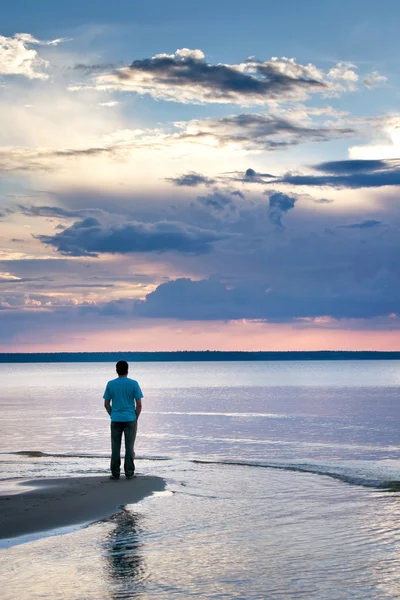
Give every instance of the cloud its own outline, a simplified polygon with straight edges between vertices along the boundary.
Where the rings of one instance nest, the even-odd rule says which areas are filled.
[[[52,279],[48,277],[28,277],[22,278],[14,276],[10,273],[6,273],[2,272],[4,273],[0,273],[0,285],[17,284],[22,284],[27,283],[38,282],[42,285],[52,281]]]
[[[387,77],[380,74],[376,71],[375,71],[365,76],[365,77],[363,81],[364,84],[367,88],[372,89],[379,87],[385,86],[386,85],[388,81]]]
[[[286,194],[279,192],[274,192],[272,193],[268,192],[269,198],[269,217],[272,223],[277,226],[283,228],[282,219],[283,214],[294,208],[297,199],[295,197],[286,195]]]
[[[176,222],[161,221],[156,223],[126,222],[122,224],[105,224],[93,217],[88,217],[80,221],[52,236],[40,235],[36,236],[42,243],[56,247],[61,254],[75,256],[96,256],[101,253],[118,253],[122,254],[152,252],[158,253],[173,251],[185,254],[203,254],[211,251],[212,244],[227,237],[227,234],[221,234]]]
[[[213,179],[192,171],[175,178],[167,178],[166,180],[172,183],[177,186],[184,187],[196,187],[200,185],[211,185],[215,183],[215,179]]]
[[[260,173],[249,167],[245,172],[241,171],[236,171],[229,173],[223,175],[224,178],[232,181],[236,181],[246,183],[256,183],[261,184],[270,183],[270,181],[267,181],[266,178],[270,179],[276,179],[275,175],[268,173]]]
[[[397,113],[388,114],[375,117],[370,117],[365,119],[365,132],[370,139],[370,143],[349,147],[349,157],[352,159],[359,159],[368,160],[373,159],[388,160],[399,159],[400,155],[399,133],[400,123],[400,115]],[[352,120],[356,122],[357,118]]]
[[[250,58],[239,64],[211,64],[207,62],[202,51],[183,48],[172,54],[158,54],[153,57],[134,61],[129,65],[95,77],[95,84],[98,89],[134,92],[141,94],[148,94],[157,99],[185,103],[233,103],[245,105],[263,104],[269,101],[281,102],[306,99],[311,93],[325,93],[331,91],[344,89],[343,82],[347,83],[347,89],[351,89],[356,76],[350,65],[345,66],[340,63],[328,73],[324,73],[312,64],[303,65],[297,64],[293,58],[272,58],[266,61]],[[79,85],[71,89],[80,89]]]
[[[205,196],[198,196],[197,201],[204,207],[208,209],[213,213],[218,214],[224,218],[231,216],[236,212],[237,207],[235,202],[232,197],[234,193],[224,192],[217,190]]]
[[[0,210],[0,219],[6,218],[7,217],[15,212],[13,208],[2,207]]]
[[[17,204],[16,206],[16,210],[27,216],[38,217],[50,217],[67,219],[72,218],[82,218],[85,216],[103,216],[107,214],[104,210],[95,208],[75,209],[77,210],[65,209],[60,207],[54,206],[38,205],[40,206],[28,206]]]
[[[392,163],[382,160],[355,160],[330,161],[317,164],[313,167],[315,170],[325,172],[337,174],[348,174],[367,173],[373,171],[384,171],[388,169]]]
[[[187,144],[193,144],[213,149],[230,148],[251,152],[259,152],[280,150],[303,143],[322,142],[345,137],[355,137],[356,129],[332,125],[322,126],[305,126],[295,120],[269,114],[242,114],[219,119],[208,119],[174,123],[175,130],[164,131],[159,129],[135,130],[124,129],[112,132],[107,135],[97,135],[92,138],[92,145],[79,144],[79,147],[61,147],[49,148],[50,143],[43,147],[3,146],[0,150],[0,172],[30,172],[41,171],[53,173],[66,168],[69,164],[68,160],[105,159],[127,164],[132,157],[132,152],[151,152],[163,149],[187,151]],[[192,171],[177,177],[167,179],[175,185],[193,187],[200,184],[211,185],[215,180]],[[257,182],[251,168],[244,176],[245,181]],[[60,144],[60,139],[52,135],[55,146]],[[262,177],[273,177],[269,174],[258,174]],[[240,180],[244,180],[241,173]]]
[[[109,101],[107,102],[103,102],[99,103],[99,106],[103,107],[112,108],[119,105],[119,102],[117,101]]]
[[[266,177],[271,178],[275,177],[274,176],[268,173],[257,173],[254,169],[250,168],[248,168],[245,172],[243,179],[245,181],[251,182],[264,183],[264,178]]]
[[[339,83],[336,89],[340,90],[351,91],[355,91],[357,88],[357,84],[359,77],[355,70],[357,66],[351,63],[343,63],[339,62],[335,67],[331,68],[328,74],[328,78]]]
[[[343,127],[333,125],[319,126],[304,125],[294,119],[271,114],[251,114],[247,113],[216,119],[193,120],[186,123],[175,123],[183,131],[174,138],[179,140],[221,146],[237,146],[250,151],[280,150],[303,143],[327,141],[338,138],[355,136],[355,128]],[[247,173],[247,177],[251,177],[252,169]]]
[[[338,228],[359,229],[369,229],[381,226],[383,221],[375,220],[370,219],[372,220],[365,220],[359,223],[348,224],[346,225],[340,225],[336,227]]]
[[[115,68],[115,64],[111,63],[86,64],[83,63],[78,63],[73,66],[69,68],[73,70],[82,72],[86,75],[97,72],[108,71]]]
[[[0,297],[0,310],[6,311],[13,310],[20,311],[20,309],[24,309],[40,311],[50,311],[55,308],[62,307],[73,307],[90,305],[89,301],[80,303],[76,298],[70,298],[53,296],[49,294],[33,293],[18,293],[16,294],[2,294]]]
[[[43,42],[38,40],[29,34],[23,33],[19,33],[11,37],[0,36],[0,75],[20,75],[30,79],[48,79],[48,74],[44,71],[48,66],[48,62],[41,58],[36,50],[31,47],[35,45],[56,45],[67,40],[67,38],[62,38],[55,40]]]
[[[136,302],[133,313],[140,317],[155,318],[169,318],[186,320],[235,320],[246,319],[278,322],[317,318],[322,316],[338,319],[348,318],[355,319],[365,319],[386,316],[399,311],[400,303],[400,288],[399,281],[387,276],[379,276],[356,289],[336,290],[320,288],[318,292],[302,289],[295,290],[290,293],[285,289],[273,288],[254,282],[226,283],[217,278],[212,278],[195,281],[189,278],[180,278],[160,285],[144,299]]]
[[[116,158],[121,147],[118,143],[114,145],[106,145],[103,147],[98,147],[55,149],[34,149],[18,147],[3,147],[0,151],[0,171],[5,172],[22,171],[54,171],[60,169],[63,159],[76,158],[96,158],[102,156],[107,156]]]
[[[321,198],[319,199],[314,199],[314,202],[318,204],[329,204],[334,202],[334,200],[333,199]]]
[[[356,160],[350,160],[327,162],[318,164],[313,167],[316,171],[321,171],[328,174],[320,175],[300,175],[291,173],[287,173],[281,178],[276,180],[277,183],[284,183],[294,185],[342,188],[369,188],[400,185],[400,160]]]

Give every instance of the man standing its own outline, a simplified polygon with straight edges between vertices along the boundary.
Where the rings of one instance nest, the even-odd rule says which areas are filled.
[[[137,429],[137,421],[142,409],[142,392],[137,381],[128,378],[128,363],[125,361],[118,361],[116,365],[116,369],[118,377],[108,382],[103,396],[105,409],[111,418],[111,450],[112,450],[110,467],[112,473],[109,479],[118,480],[120,476],[121,456],[120,458],[122,434],[124,434],[125,446],[124,473],[127,479],[133,478],[135,469],[134,460],[134,445]]]

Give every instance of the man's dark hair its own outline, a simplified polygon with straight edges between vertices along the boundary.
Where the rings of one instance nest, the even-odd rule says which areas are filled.
[[[116,369],[117,373],[119,376],[123,376],[128,374],[128,364],[126,361],[122,360],[121,360],[116,363]]]

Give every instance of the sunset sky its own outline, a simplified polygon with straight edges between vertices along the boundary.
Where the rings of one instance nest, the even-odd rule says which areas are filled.
[[[400,4],[394,0],[279,1],[257,0],[250,3],[223,0],[134,2],[15,0],[2,10],[0,45],[0,342],[1,352],[213,349],[230,350],[273,350],[362,349],[400,350],[400,205],[399,192],[400,178]]]

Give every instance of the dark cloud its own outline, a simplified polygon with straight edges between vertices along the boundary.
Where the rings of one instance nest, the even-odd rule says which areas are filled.
[[[301,289],[291,293],[285,290],[273,289],[258,283],[226,284],[215,278],[197,281],[186,278],[181,278],[160,285],[143,300],[136,302],[134,311],[137,316],[151,318],[167,318],[197,320],[230,320],[249,319],[276,322],[315,318],[322,315],[338,319],[348,318],[365,319],[384,316],[400,311],[400,286],[398,280],[396,285],[382,286],[382,280],[373,282],[373,288],[343,291],[334,293],[330,291],[324,293],[322,289],[317,293],[311,293]]]
[[[328,174],[320,175],[299,175],[288,172],[280,179],[276,182],[295,185],[327,187],[342,188],[362,188],[392,186],[400,185],[400,160],[346,160],[344,161],[327,162],[318,164],[313,167],[316,171],[321,171]]]
[[[232,196],[236,196],[242,199],[245,199],[245,194],[239,190],[236,190],[232,192],[231,193]]]
[[[155,284],[154,275],[150,274],[145,274],[141,268],[136,269],[132,263],[132,257],[120,255],[110,262],[110,256],[99,257],[95,259],[89,258],[76,259],[65,257],[60,260],[59,256],[52,259],[48,258],[35,259],[31,258],[7,260],[0,260],[1,283],[6,277],[9,282],[1,287],[1,296],[7,289],[10,293],[17,288],[20,292],[31,294],[34,290],[44,293],[62,292],[62,297],[70,297],[77,298],[80,302],[85,294],[85,290],[92,289],[94,293],[89,295],[92,302],[96,294],[96,288],[100,290],[110,288],[120,290],[122,286],[125,290],[127,285],[138,286]],[[84,293],[76,295],[76,290],[80,290]],[[160,282],[159,278],[155,279]]]
[[[205,207],[217,212],[224,211],[229,211],[234,212],[236,208],[236,205],[229,193],[224,193],[220,191],[216,191],[212,193],[205,196],[198,196],[197,199],[198,202]]]
[[[82,218],[86,216],[104,216],[107,214],[104,210],[95,208],[75,209],[76,210],[65,209],[61,207],[44,205],[36,206],[28,206],[19,204],[16,207],[18,211],[27,216],[32,216],[64,218],[68,219],[71,218]]]
[[[96,256],[101,253],[133,253],[154,252],[158,253],[170,251],[192,254],[202,254],[210,251],[213,243],[226,237],[226,235],[176,222],[161,221],[156,223],[126,222],[122,224],[105,224],[93,217],[88,217],[83,220],[75,222],[72,226],[52,236],[41,235],[36,236],[42,243],[54,246],[61,254],[76,256]]]
[[[115,68],[116,66],[115,64],[111,63],[86,64],[83,63],[78,63],[69,68],[72,70],[82,72],[86,75],[89,75],[93,73],[99,72],[108,71]]]
[[[240,65],[217,64],[213,65],[206,62],[204,55],[200,50],[181,49],[172,55],[161,54],[150,58],[133,61],[130,66],[121,68],[97,78],[97,84],[103,88],[133,91],[142,94],[147,93],[155,97],[180,102],[194,102],[198,103],[211,102],[238,103],[244,104],[265,102],[272,99],[280,101],[303,98],[312,92],[324,92],[331,86],[324,78],[323,74],[311,65],[298,65],[292,60],[284,58],[267,61],[249,59]]]
[[[111,154],[114,152],[114,148],[110,147],[91,147],[89,148],[75,149],[55,150],[44,153],[39,154],[39,156],[47,157],[51,158],[55,157],[71,157],[92,156],[96,156],[104,154]]]
[[[277,177],[269,173],[260,173],[249,167],[245,172],[237,171],[232,172],[224,174],[223,177],[232,181],[236,181],[246,183],[257,183],[262,184],[269,183]]]
[[[399,161],[372,160],[360,159],[354,159],[352,160],[332,161],[324,162],[313,166],[313,168],[318,171],[336,174],[350,174],[374,172],[381,171],[385,171],[389,168],[397,163],[400,167]]]
[[[119,145],[110,146],[81,148],[74,149],[68,148],[61,150],[44,150],[14,147],[4,150],[0,150],[0,172],[8,172],[19,171],[23,172],[38,171],[54,171],[61,167],[54,159],[73,158],[94,158],[99,156],[106,155],[112,158],[116,158],[123,147]]]
[[[314,199],[314,202],[318,204],[329,204],[335,201],[333,199],[321,198],[319,199]]]
[[[116,288],[115,284],[101,282],[100,281],[96,283],[84,283],[70,284],[72,283],[66,284],[61,284],[57,285],[58,290],[59,289],[76,289],[95,288],[99,288],[103,289],[110,288]]]
[[[0,219],[1,219],[5,218],[11,214],[13,214],[14,210],[15,209],[9,208],[5,208],[3,207],[0,211]]]
[[[382,221],[374,220],[364,220],[363,222],[344,225],[342,225],[337,226],[337,228],[359,229],[369,229],[381,226],[382,225]]]
[[[279,192],[275,192],[271,193],[268,193],[269,197],[269,218],[273,224],[279,227],[283,227],[282,222],[282,217],[285,213],[294,208],[297,199],[295,197],[286,195],[286,194]]]
[[[11,277],[9,278],[5,277],[1,277],[0,280],[0,286],[9,286],[9,284],[16,285],[20,286],[21,284],[39,282],[42,284],[47,283],[52,281],[52,279],[47,277],[29,278],[22,278],[18,279]]]
[[[200,185],[210,185],[214,184],[216,180],[205,176],[195,172],[190,172],[175,178],[167,178],[166,180],[178,186],[185,187],[196,187]]]
[[[190,127],[181,133],[177,139],[194,142],[206,141],[211,138],[221,146],[236,144],[248,150],[265,150],[274,151],[309,142],[323,142],[338,138],[355,136],[355,129],[347,127],[331,126],[306,126],[296,121],[280,116],[268,114],[254,114],[246,113],[217,119],[208,119],[189,122]],[[257,177],[275,177],[268,173],[258,174],[252,169],[247,169],[245,174],[240,173],[240,178],[246,181],[257,180]]]

